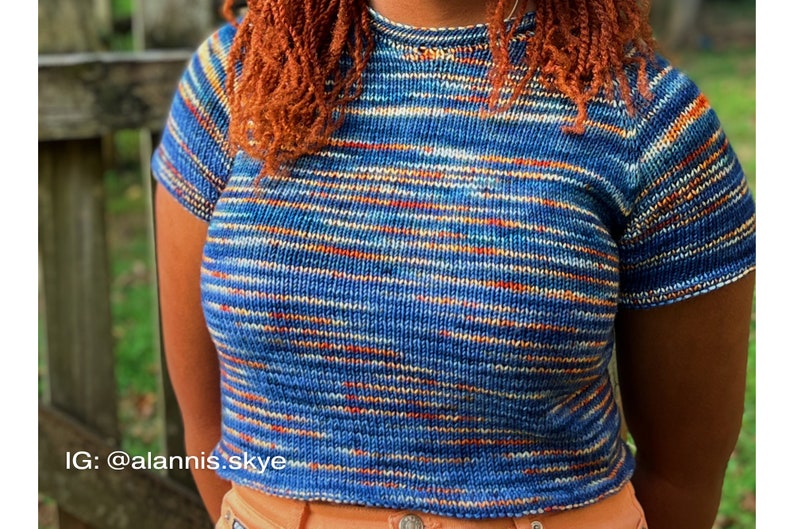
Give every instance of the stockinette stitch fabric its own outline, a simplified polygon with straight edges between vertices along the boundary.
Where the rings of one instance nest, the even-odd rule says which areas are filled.
[[[601,96],[590,104],[585,134],[562,132],[577,116],[574,103],[534,81],[509,110],[492,115],[484,111],[490,89],[486,75],[491,59],[485,25],[445,29],[422,29],[398,24],[370,11],[376,46],[363,78],[363,92],[326,148],[298,159],[287,178],[264,179],[257,191],[253,185],[262,163],[228,148],[225,66],[235,27],[223,26],[198,48],[181,80],[161,142],[152,159],[153,176],[193,214],[209,223],[201,283],[204,313],[220,359],[223,409],[222,438],[216,448],[222,477],[267,493],[295,498],[410,509],[455,517],[490,518],[566,509],[591,503],[618,491],[632,475],[634,458],[620,436],[620,418],[608,374],[617,306],[647,308],[686,299],[739,279],[754,268],[754,206],[741,168],[710,105],[694,84],[662,57],[648,69],[652,99],[634,93],[635,114],[620,100]],[[285,469],[236,468],[233,457],[284,457]],[[523,16],[510,46],[517,59],[532,37],[534,14]]]

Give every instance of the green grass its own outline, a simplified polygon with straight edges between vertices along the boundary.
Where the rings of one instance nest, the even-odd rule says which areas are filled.
[[[110,49],[118,51],[128,51],[133,49],[133,37],[131,32],[113,32],[110,36]],[[117,21],[122,20],[130,19],[133,14],[132,0],[112,0],[111,5],[111,11],[113,19]]]
[[[144,187],[137,173],[130,171],[110,171],[106,176],[109,241],[111,256],[111,300],[113,324],[112,330],[116,347],[116,375],[119,392],[119,421],[123,432],[122,447],[131,454],[143,454],[147,452],[159,452],[160,430],[157,413],[160,361],[157,355],[155,306],[152,282],[153,266],[148,240],[145,195]],[[130,137],[122,136],[116,142],[130,141]]]
[[[112,330],[116,348],[116,375],[119,398],[119,423],[123,433],[121,447],[130,454],[160,453],[161,428],[157,407],[160,361],[157,355],[154,306],[152,256],[148,241],[145,191],[139,174],[138,131],[119,131],[113,137],[116,168],[106,174],[109,251],[111,255],[111,294],[113,326]],[[133,0],[112,0],[111,7],[114,19],[127,19],[133,15]],[[133,50],[132,33],[115,33],[110,46],[116,50]]]
[[[127,17],[131,16],[133,12],[132,0],[112,0],[111,5],[112,12],[114,17],[120,18]]]

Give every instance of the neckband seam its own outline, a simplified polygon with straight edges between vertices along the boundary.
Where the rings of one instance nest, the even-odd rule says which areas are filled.
[[[415,49],[419,48],[431,50],[454,50],[477,49],[488,46],[488,23],[480,23],[466,26],[448,27],[428,27],[412,26],[390,20],[368,6],[367,9],[370,15],[370,23],[375,37],[401,47]],[[513,24],[518,24],[514,34],[509,43],[523,40],[534,35],[535,11],[528,11],[519,18],[512,18],[507,23],[508,29]]]
[[[385,35],[377,35],[377,38],[387,42],[396,49],[427,51],[446,51],[450,53],[455,52],[477,51],[484,50],[489,48],[489,43],[486,36],[484,40],[467,44],[443,44],[439,45],[423,44],[416,42],[410,42],[384,34]],[[510,44],[527,40],[533,36],[535,32],[527,32],[526,34],[516,35],[507,42]]]

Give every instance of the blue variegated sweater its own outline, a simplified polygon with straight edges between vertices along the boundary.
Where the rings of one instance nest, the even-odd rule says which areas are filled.
[[[214,453],[222,459],[221,476],[267,493],[296,498],[411,509],[457,517],[487,518],[573,508],[617,492],[632,474],[634,459],[619,435],[620,419],[607,369],[613,346],[614,320],[618,306],[653,307],[704,293],[741,278],[754,267],[754,207],[743,172],[709,103],[691,81],[662,58],[649,68],[651,100],[635,95],[637,111],[632,115],[621,101],[599,97],[589,105],[585,134],[562,133],[576,115],[574,103],[534,82],[506,113],[482,114],[489,90],[486,74],[491,60],[485,25],[447,29],[420,29],[397,24],[371,12],[376,48],[363,75],[364,90],[325,149],[299,159],[288,178],[264,182],[257,193],[252,185],[261,163],[227,148],[228,106],[224,91],[226,58],[235,29],[227,24],[200,46],[182,78],[152,167],[155,178],[191,212],[209,223],[201,283],[204,314],[219,355],[223,403],[222,437]],[[287,467],[261,473],[229,463],[240,456],[284,456]],[[510,52],[520,54],[531,39],[534,19],[530,12],[521,21]]]

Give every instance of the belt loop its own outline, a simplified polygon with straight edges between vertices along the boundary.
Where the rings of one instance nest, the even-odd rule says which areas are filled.
[[[287,529],[304,529],[306,524],[307,519],[309,514],[309,505],[307,501],[303,501],[302,504],[301,510],[297,517],[296,524]]]
[[[527,514],[519,517],[513,517],[512,519],[515,529],[546,529],[544,522],[548,520],[548,515],[542,514]]]
[[[266,494],[244,486],[233,484],[233,490],[235,494],[229,497],[229,505],[233,512],[237,511],[243,521],[248,520],[250,524],[255,526],[260,523],[269,527],[276,526],[282,529],[301,529],[305,524],[306,514],[309,508],[307,501]]]

